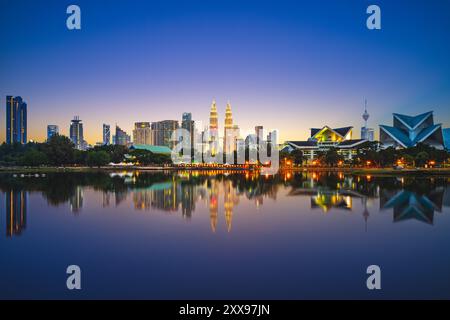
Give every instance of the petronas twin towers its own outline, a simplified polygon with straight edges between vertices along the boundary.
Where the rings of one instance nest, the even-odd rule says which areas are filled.
[[[223,143],[223,147],[224,153],[233,153],[236,149],[236,140],[239,135],[239,128],[237,125],[233,125],[233,120],[231,106],[230,102],[227,102],[225,114],[224,128]],[[213,100],[211,105],[209,123],[209,128],[211,136],[211,142],[215,143],[218,136],[218,132],[219,128],[218,123],[218,115],[216,102],[217,101]]]

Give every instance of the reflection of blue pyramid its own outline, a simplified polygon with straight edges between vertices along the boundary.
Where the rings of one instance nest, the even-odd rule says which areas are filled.
[[[408,191],[401,191],[394,196],[388,201],[384,204],[383,209],[394,208],[394,222],[411,219],[415,219],[429,224],[433,224],[434,211],[439,209],[427,196],[423,195],[419,195],[415,193]]]

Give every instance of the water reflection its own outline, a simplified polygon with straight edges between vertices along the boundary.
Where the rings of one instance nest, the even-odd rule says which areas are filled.
[[[20,190],[11,189],[5,193],[6,223],[6,236],[9,237],[20,235],[26,227],[27,209],[27,192]]]
[[[359,211],[365,222],[366,226],[372,210],[377,211],[373,202],[378,201],[380,211],[392,211],[394,222],[412,219],[433,225],[435,212],[441,212],[443,207],[450,205],[449,179],[445,177],[405,177],[401,178],[389,177],[355,176],[341,173],[321,172],[310,173],[302,172],[284,172],[275,176],[263,176],[253,172],[159,172],[155,173],[133,172],[117,173],[56,173],[43,176],[20,176],[9,174],[1,174],[0,187],[5,196],[6,220],[6,236],[21,235],[26,226],[28,192],[40,192],[50,206],[68,205],[71,212],[76,215],[82,212],[87,188],[102,192],[102,206],[106,208],[113,205],[118,206],[130,197],[134,209],[140,211],[159,211],[179,215],[186,220],[192,219],[199,203],[203,203],[209,211],[210,227],[213,233],[217,231],[218,221],[222,215],[228,232],[232,231],[233,219],[243,199],[253,204],[254,208],[264,205],[264,199],[270,199],[282,202],[285,196],[295,200],[308,198],[310,206],[297,208],[326,213],[333,211],[353,212],[356,203]],[[282,189],[283,198],[277,199]],[[297,210],[295,204],[293,210]]]

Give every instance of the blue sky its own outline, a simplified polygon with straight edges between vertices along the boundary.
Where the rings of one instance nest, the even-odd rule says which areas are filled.
[[[47,1],[1,0],[0,8],[0,105],[5,107],[5,95],[21,95],[29,104],[29,138],[44,140],[47,124],[58,124],[62,132],[67,135],[70,119],[77,114],[83,121],[88,142],[101,141],[101,123],[117,124],[129,132],[136,121],[180,120],[182,112],[191,111],[195,120],[207,121],[210,102],[216,97],[222,124],[227,100],[231,101],[235,121],[244,132],[257,125],[280,130],[280,139],[307,139],[309,127],[355,125],[355,137],[359,136],[364,98],[368,99],[371,126],[377,128],[380,123],[391,124],[393,112],[414,114],[434,110],[436,121],[450,127],[450,1],[365,1],[361,0],[297,1],[180,1],[127,1],[123,0]],[[82,13],[82,30],[69,32],[66,27],[66,7],[71,4],[80,5]],[[382,30],[369,31],[366,27],[366,7],[371,4],[380,5],[382,15]],[[5,113],[0,112],[0,142],[5,139]]]

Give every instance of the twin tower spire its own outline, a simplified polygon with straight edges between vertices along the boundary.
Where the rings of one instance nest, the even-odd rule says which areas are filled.
[[[216,103],[215,98],[212,102],[210,112],[210,121],[209,128],[211,131],[214,130],[218,130],[218,115]],[[233,127],[233,122],[231,106],[230,102],[228,101],[226,106],[225,119],[225,127],[224,125],[225,130],[228,129],[232,129]]]

